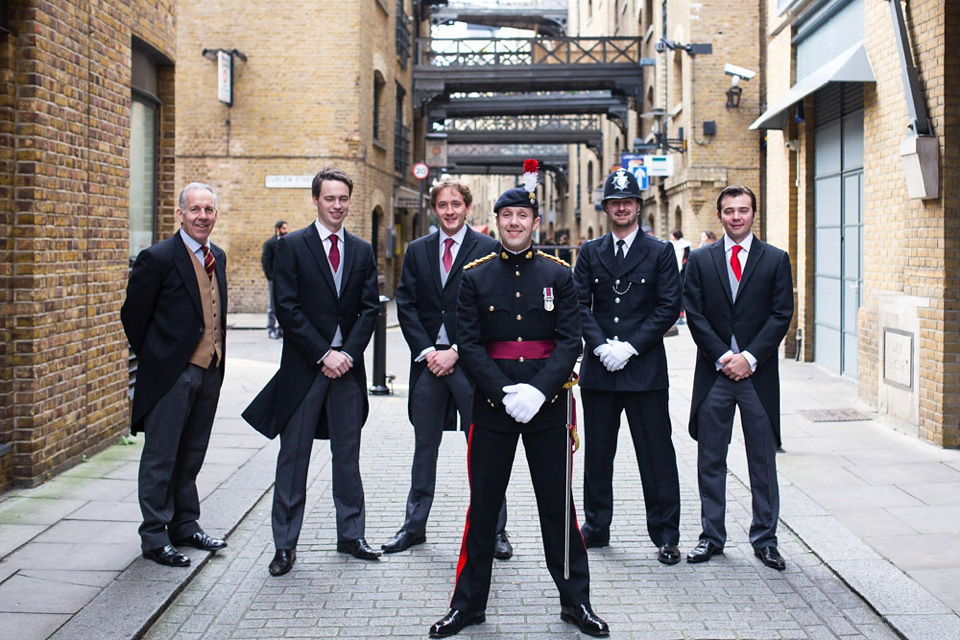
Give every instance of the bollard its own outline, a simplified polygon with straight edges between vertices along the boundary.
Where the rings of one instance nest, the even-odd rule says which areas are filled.
[[[390,391],[386,384],[386,316],[387,304],[391,299],[382,295],[379,297],[380,305],[376,330],[374,336],[373,363],[373,385],[369,390],[369,395],[389,395]]]

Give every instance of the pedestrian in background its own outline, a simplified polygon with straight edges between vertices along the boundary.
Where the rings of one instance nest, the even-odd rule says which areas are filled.
[[[288,226],[285,221],[280,220],[275,223],[273,236],[263,243],[261,258],[262,269],[267,280],[268,288],[267,321],[268,338],[273,339],[282,338],[282,330],[278,328],[277,323],[274,304],[273,286],[275,253],[279,238],[287,234]]]

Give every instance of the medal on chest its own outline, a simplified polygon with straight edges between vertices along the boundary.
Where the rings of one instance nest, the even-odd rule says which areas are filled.
[[[554,310],[554,295],[552,287],[547,287],[543,289],[544,307],[545,311],[549,312]]]

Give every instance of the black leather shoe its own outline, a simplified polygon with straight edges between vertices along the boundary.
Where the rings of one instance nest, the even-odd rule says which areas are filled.
[[[677,544],[665,544],[660,546],[658,552],[658,561],[664,564],[671,565],[679,563],[681,559],[681,556]]]
[[[202,531],[200,531],[186,538],[176,540],[172,543],[177,546],[186,546],[206,551],[216,551],[227,547],[226,541],[222,539],[214,538]]]
[[[609,628],[606,622],[597,616],[592,610],[589,604],[582,604],[572,607],[561,607],[561,612],[560,616],[563,621],[576,625],[580,631],[589,635],[597,637],[605,637],[609,635]]]
[[[477,624],[482,624],[485,620],[485,612],[467,612],[457,609],[451,609],[447,615],[432,625],[429,631],[429,636],[433,638],[440,638],[454,635],[460,632],[464,627]]]
[[[605,536],[594,530],[586,523],[581,529],[581,534],[584,540],[586,548],[596,548],[607,547],[609,544],[609,532],[608,530]]]
[[[401,529],[389,540],[381,546],[382,550],[387,554],[401,552],[413,546],[421,544],[425,542],[426,538],[424,533],[417,534]]]
[[[708,561],[713,555],[723,555],[723,548],[706,539],[701,539],[693,550],[687,556],[687,563],[700,563]]]
[[[163,547],[149,550],[142,551],[143,557],[162,565],[174,567],[186,567],[190,565],[190,559],[179,551],[172,545],[167,545]]]
[[[358,559],[365,560],[378,560],[382,553],[374,550],[368,544],[363,537],[358,539],[349,541],[337,541],[337,551],[343,553],[347,553]]]
[[[755,549],[754,552],[756,557],[760,558],[763,564],[771,568],[781,571],[785,569],[785,561],[779,553],[777,547],[771,545],[759,549]]]
[[[510,559],[513,554],[513,549],[506,531],[502,530],[497,533],[494,552],[494,558],[503,560]]]
[[[292,568],[296,559],[296,553],[295,549],[278,549],[274,557],[269,566],[269,571],[272,576],[281,576],[289,572]]]

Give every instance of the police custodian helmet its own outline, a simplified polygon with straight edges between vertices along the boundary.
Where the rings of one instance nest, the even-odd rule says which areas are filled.
[[[642,199],[641,192],[637,181],[632,172],[622,168],[619,168],[609,175],[605,183],[604,187],[602,203],[604,206],[607,200],[618,199],[633,198]]]

